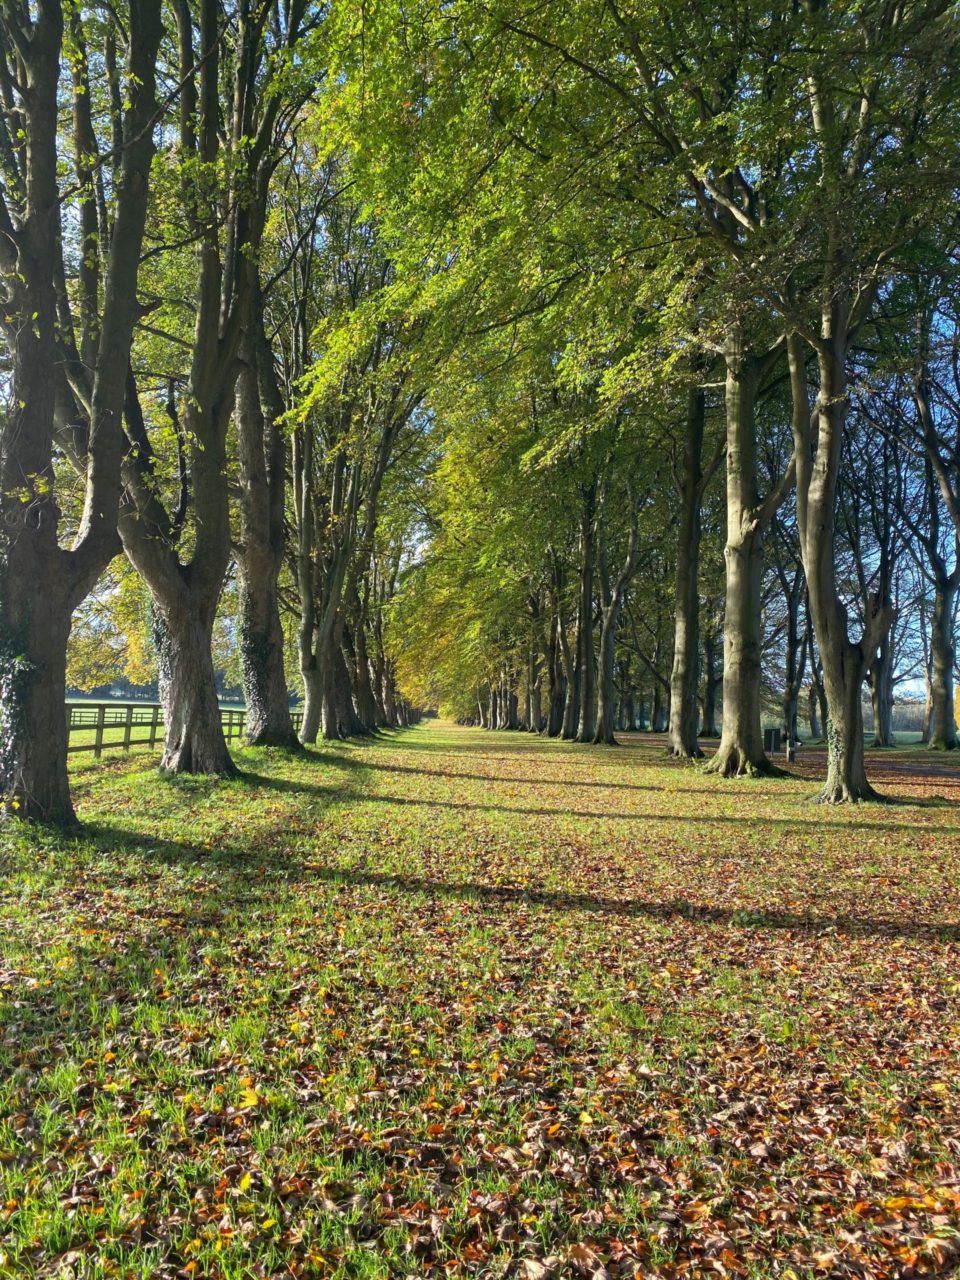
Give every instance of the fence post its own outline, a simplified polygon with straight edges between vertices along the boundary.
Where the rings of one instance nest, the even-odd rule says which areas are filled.
[[[94,753],[96,758],[100,757],[102,752],[104,732],[105,714],[106,708],[104,704],[99,704],[97,711],[97,715]]]
[[[150,732],[149,745],[151,749],[155,747],[158,724],[159,712],[159,706],[154,704],[152,708],[152,713],[150,725]]]
[[[124,751],[129,752],[134,709],[132,704],[128,704],[126,708],[126,714],[124,728],[124,732],[123,747]]]

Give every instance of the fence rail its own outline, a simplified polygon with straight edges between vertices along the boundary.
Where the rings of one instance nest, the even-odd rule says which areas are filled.
[[[155,749],[162,745],[164,729],[163,709],[160,703],[72,703],[65,706],[69,754],[92,752],[97,758],[106,750],[124,750],[144,746]],[[246,727],[246,708],[220,707],[223,730],[226,741],[242,738]],[[295,729],[299,729],[303,712],[299,710],[291,713]],[[83,741],[74,741],[74,737],[83,737]]]

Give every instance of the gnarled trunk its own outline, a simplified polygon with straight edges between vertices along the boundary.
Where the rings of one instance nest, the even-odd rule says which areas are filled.
[[[154,636],[158,656],[160,700],[163,706],[165,734],[160,770],[170,773],[195,773],[234,777],[237,771],[228,751],[224,737],[211,650],[216,603],[204,610],[196,607],[190,593],[185,591],[177,601],[164,608],[155,599]]]

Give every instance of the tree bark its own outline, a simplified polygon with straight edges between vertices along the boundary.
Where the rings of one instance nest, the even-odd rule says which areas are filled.
[[[115,208],[108,249],[105,226],[102,251],[106,259],[101,322],[91,313],[101,272],[92,257],[99,243],[93,196],[82,196],[81,232],[84,250],[80,282],[81,360],[73,341],[69,299],[64,289],[58,316],[57,281],[62,278],[61,211],[57,170],[58,94],[63,37],[63,8],[53,0],[39,0],[35,6],[6,6],[0,16],[0,39],[8,49],[18,48],[18,84],[6,80],[0,115],[0,130],[7,139],[9,162],[0,201],[0,270],[7,295],[1,324],[11,357],[11,395],[0,425],[0,800],[4,814],[65,825],[75,821],[68,780],[65,699],[66,652],[71,616],[119,548],[117,533],[125,379],[137,308],[137,283],[153,151],[156,58],[162,29],[158,7],[142,0],[132,0],[129,8],[128,105],[121,110],[123,147],[114,168]],[[53,451],[58,409],[65,404],[73,424],[74,400],[79,411],[63,450],[85,482],[83,514],[73,550],[61,549]],[[78,63],[74,97],[78,175],[82,185],[92,181],[86,144],[90,125],[85,66]],[[83,386],[71,385],[66,372],[72,369]]]
[[[704,685],[702,711],[703,728],[702,732],[705,737],[716,738],[720,736],[717,721],[717,690],[722,680],[722,676],[718,676],[716,670],[717,648],[717,637],[711,625],[706,631],[704,637]]]
[[[797,466],[797,518],[812,623],[822,666],[822,678],[829,714],[826,726],[828,764],[826,781],[817,799],[822,803],[845,803],[878,798],[865,774],[861,694],[864,678],[894,617],[888,602],[874,595],[866,603],[866,620],[860,642],[850,641],[847,616],[836,586],[834,554],[834,515],[846,402],[845,345],[847,327],[842,302],[833,296],[824,308],[823,333],[829,335],[817,352],[820,382],[815,447],[807,388],[804,354],[799,337],[791,335],[788,344],[794,414],[794,432]]]
[[[727,494],[726,586],[724,628],[723,712],[721,742],[707,769],[727,777],[766,774],[773,770],[763,750],[760,701],[763,541],[768,523],[793,482],[792,466],[777,489],[761,504],[758,489],[755,413],[755,399],[764,363],[745,349],[741,331],[735,324],[728,330],[725,353],[726,366]]]
[[[872,746],[877,749],[894,746],[892,728],[893,694],[893,665],[888,632],[881,641],[878,655],[873,664],[870,674],[870,686],[874,725]]]
[[[953,635],[954,602],[957,588],[951,584],[953,575],[944,574],[936,584],[931,633],[931,711],[929,745],[933,750],[954,750],[958,747],[957,729],[955,718],[954,687],[953,675],[956,658]]]
[[[668,734],[668,754],[680,758],[698,758],[703,755],[698,743],[699,717],[698,696],[699,674],[699,563],[703,485],[702,456],[705,416],[705,399],[702,390],[695,388],[689,391],[685,425],[685,436],[682,469],[679,478],[680,515],[678,528],[674,590],[674,654],[671,675],[671,707]]]
[[[601,573],[603,601],[600,653],[600,706],[593,742],[597,744],[616,745],[615,694],[616,640],[620,617],[629,585],[636,571],[639,551],[638,514],[636,501],[630,492],[630,530],[626,555],[615,584],[610,588],[605,549],[601,556]]]
[[[596,728],[597,710],[597,672],[594,645],[593,608],[595,563],[596,486],[595,482],[590,484],[584,493],[580,525],[580,594],[578,639],[579,643],[578,664],[580,674],[579,713],[576,740],[584,743],[593,741]]]
[[[240,545],[237,558],[240,575],[240,614],[239,643],[247,716],[247,740],[252,745],[297,749],[300,745],[292,725],[284,659],[285,644],[279,609],[278,582],[284,551],[285,443],[279,423],[284,411],[263,326],[261,301],[258,288],[252,309],[250,330],[242,348],[237,394],[238,463],[240,486]]]
[[[811,738],[815,741],[820,738],[821,734],[818,712],[819,700],[815,683],[812,680],[808,690],[808,716]]]
[[[211,650],[216,601],[205,612],[198,609],[189,593],[185,592],[174,605],[162,609],[155,601],[154,636],[158,655],[160,699],[164,709],[165,735],[160,771],[172,774],[189,773],[231,776],[237,772],[229,754],[224,737]]]

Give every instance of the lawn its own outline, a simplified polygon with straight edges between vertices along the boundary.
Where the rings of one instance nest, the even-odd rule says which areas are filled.
[[[791,779],[729,783],[665,760],[649,739],[601,750],[432,723],[370,742],[310,751],[297,761],[269,751],[238,751],[244,777],[228,784],[158,780],[155,756],[75,758],[75,793],[85,832],[69,841],[11,828],[0,833],[0,1275],[81,1277],[440,1276],[901,1276],[952,1274],[960,1264],[960,768],[917,751],[886,754],[875,778],[897,804],[835,811],[807,805],[818,763],[810,753]]]

